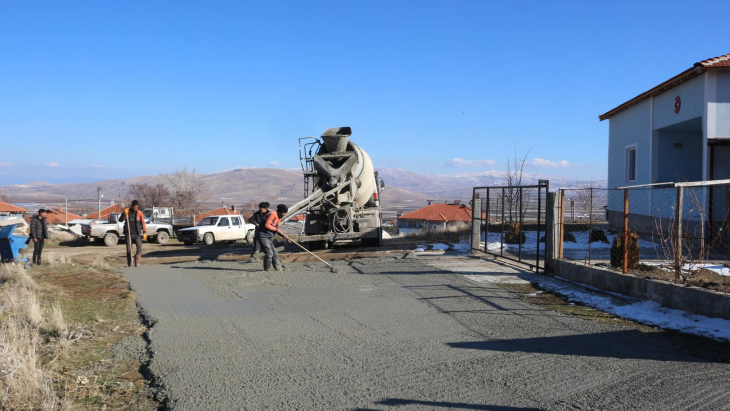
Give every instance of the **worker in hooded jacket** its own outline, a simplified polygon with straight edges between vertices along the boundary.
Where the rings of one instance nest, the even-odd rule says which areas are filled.
[[[259,205],[259,210],[253,213],[253,215],[249,218],[249,222],[255,226],[255,231],[253,243],[253,249],[248,262],[256,262],[261,260],[255,255],[260,252],[261,248],[261,244],[260,239],[258,235],[261,228],[263,227],[270,212],[269,208],[270,204],[267,202],[261,202]]]
[[[265,271],[270,271],[272,267],[277,271],[282,271],[283,267],[280,262],[273,241],[275,235],[280,234],[288,244],[288,239],[281,229],[281,219],[285,216],[288,211],[288,207],[283,204],[279,204],[275,212],[269,212],[267,217],[263,226],[259,231],[257,235],[260,240],[262,248],[265,254],[263,265]]]

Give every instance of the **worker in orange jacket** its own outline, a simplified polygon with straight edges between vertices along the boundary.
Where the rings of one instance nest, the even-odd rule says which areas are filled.
[[[124,224],[124,236],[130,236],[131,242],[135,244],[136,249],[136,253],[134,256],[134,266],[137,267],[140,263],[142,251],[142,246],[143,240],[146,240],[146,222],[143,214],[141,210],[139,210],[139,200],[133,200],[130,208],[125,209],[124,213],[120,216],[119,221],[124,223],[129,218],[129,224]],[[132,261],[131,246],[127,251],[127,257],[128,267],[132,267]]]
[[[263,225],[256,234],[261,242],[261,246],[265,254],[263,266],[265,271],[270,271],[272,267],[277,271],[282,271],[283,267],[278,257],[278,254],[273,243],[274,235],[280,234],[288,244],[288,239],[281,229],[281,219],[285,216],[288,211],[288,207],[283,204],[279,204],[275,212],[269,212]]]

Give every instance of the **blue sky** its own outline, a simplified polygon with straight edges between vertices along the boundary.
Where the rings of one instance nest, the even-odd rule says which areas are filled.
[[[608,124],[596,116],[704,59],[730,52],[727,2],[541,2],[443,1],[141,2],[21,2],[0,0],[0,185],[32,181],[89,181],[169,172],[185,166],[207,173],[243,166],[298,168],[297,137],[318,135],[328,127],[351,126],[354,140],[371,153],[376,167],[402,168],[420,173],[439,174],[503,169],[510,153],[530,150],[531,167],[542,174],[605,179]]]

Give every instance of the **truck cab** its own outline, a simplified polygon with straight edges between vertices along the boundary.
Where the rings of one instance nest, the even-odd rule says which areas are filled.
[[[228,215],[223,215],[209,216],[204,218],[194,227],[179,230],[178,235],[178,239],[186,245],[191,245],[195,243],[201,242],[207,245],[211,245],[217,242],[226,242],[232,244],[239,240],[244,240],[248,243],[252,243],[255,227],[253,224],[246,223],[243,215],[237,214],[232,214]]]

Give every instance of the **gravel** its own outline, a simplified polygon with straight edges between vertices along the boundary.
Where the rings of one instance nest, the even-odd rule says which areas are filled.
[[[727,388],[730,384],[730,365],[701,360],[673,345],[670,337],[591,322],[534,306],[492,284],[475,282],[429,263],[414,253],[406,258],[402,255],[334,263],[339,273],[332,273],[321,263],[289,263],[285,272],[262,272],[258,264],[210,261],[124,270],[150,328],[150,368],[166,408],[178,410],[265,409],[315,410],[462,409],[498,410],[571,409],[730,410]]]

